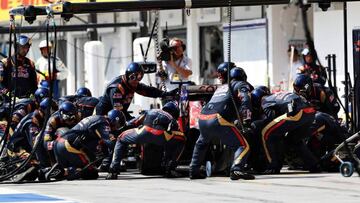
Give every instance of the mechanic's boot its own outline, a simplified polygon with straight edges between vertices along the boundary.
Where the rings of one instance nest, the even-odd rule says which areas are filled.
[[[110,167],[110,165],[108,164],[103,164],[103,163],[98,167],[98,171],[101,172],[108,172]]]
[[[113,173],[109,172],[106,178],[108,180],[114,180],[118,179],[118,173]]]
[[[189,175],[190,179],[194,180],[195,179],[206,179],[206,177],[207,177],[205,173],[201,172],[201,170],[192,170],[190,169]]]
[[[119,170],[114,169],[110,167],[109,172],[106,178],[108,180],[114,180],[118,178],[118,176],[120,173],[118,172]]]
[[[230,174],[230,179],[233,180],[243,179],[246,180],[254,180],[255,178],[255,176],[251,174],[246,173],[239,170],[233,170],[235,171],[231,171]]]
[[[180,173],[175,170],[169,170],[165,172],[165,177],[168,178],[178,178],[183,177],[183,174]]]
[[[82,176],[82,169],[80,168],[70,167],[66,169],[67,172],[66,179],[69,181],[80,179]]]
[[[56,164],[52,166],[50,170],[45,174],[45,179],[47,180],[51,180],[51,178],[56,178],[54,179],[59,180],[63,178],[64,176],[64,171],[57,162]]]

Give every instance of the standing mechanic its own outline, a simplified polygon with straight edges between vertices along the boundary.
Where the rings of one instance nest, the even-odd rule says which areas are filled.
[[[138,63],[133,62],[129,64],[126,70],[125,75],[120,76],[117,80],[109,85],[106,89],[104,94],[101,98],[99,102],[96,107],[96,115],[104,115],[112,109],[116,109],[121,111],[125,114],[126,120],[130,120],[132,117],[127,111],[133,98],[135,93],[145,96],[154,98],[158,97],[175,96],[177,90],[169,92],[165,92],[158,89],[154,87],[148,86],[139,82],[142,80],[144,73],[142,66]]]
[[[6,58],[0,61],[0,94],[7,94],[11,90],[16,93],[15,97],[22,98],[28,98],[36,92],[38,82],[35,68],[34,62],[28,58],[26,56],[31,46],[31,40],[28,36],[20,35],[17,40],[16,44],[17,48],[17,53],[10,58],[11,59]],[[15,81],[16,79],[16,90],[14,89]],[[17,60],[17,64],[15,64],[15,56]],[[16,74],[16,68],[17,70],[17,77]],[[17,65],[17,67],[14,66]]]
[[[205,158],[206,153],[209,143],[213,138],[218,137],[226,145],[234,149],[235,153],[233,164],[230,173],[230,179],[235,180],[241,179],[250,180],[256,177],[243,171],[250,151],[250,147],[242,132],[237,127],[234,123],[239,122],[242,122],[251,118],[251,113],[250,88],[245,81],[231,80],[230,87],[226,84],[218,87],[208,104],[203,108],[199,117],[199,121],[200,135],[196,143],[190,166],[190,179],[199,179],[206,178],[206,176],[200,172],[200,167]],[[235,107],[236,108],[238,109],[242,120],[238,122]],[[233,105],[233,98],[237,106]]]

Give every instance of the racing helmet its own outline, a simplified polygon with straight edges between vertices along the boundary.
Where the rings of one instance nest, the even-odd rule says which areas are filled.
[[[40,110],[44,112],[45,112],[48,107],[50,104],[50,99],[48,98],[43,99],[40,103]]]
[[[76,119],[77,109],[73,103],[68,101],[66,101],[62,103],[59,108],[59,111],[61,118],[62,119],[66,121],[70,120],[74,120]]]
[[[179,115],[180,115],[179,108],[176,102],[172,101],[168,102],[162,107],[162,110],[168,112],[174,119],[178,119]]]
[[[240,67],[235,67],[231,69],[230,74],[230,78],[233,79],[237,80],[238,81],[247,81],[247,76],[244,70],[245,69],[243,69]]]
[[[305,98],[309,98],[311,95],[311,93],[313,85],[312,80],[308,75],[304,74],[298,74],[293,83],[294,91],[299,94],[305,97]]]
[[[253,107],[259,108],[261,105],[261,103],[262,97],[266,96],[271,94],[271,93],[268,87],[264,86],[259,86],[255,88],[251,93],[251,99]]]
[[[34,95],[36,102],[41,103],[41,102],[44,98],[49,97],[50,93],[48,89],[42,87],[38,88],[35,92]]]
[[[107,116],[109,120],[110,125],[115,128],[118,129],[125,125],[126,121],[126,120],[125,116],[123,112],[115,109],[113,109],[108,112]]]
[[[75,94],[80,97],[91,97],[92,95],[91,91],[87,88],[85,87],[80,87],[76,92]]]
[[[235,68],[235,64],[232,62],[224,62],[220,64],[217,69],[217,76],[220,80],[227,81],[227,73],[229,67],[230,69],[231,70],[234,66]]]
[[[30,47],[32,43],[32,42],[30,38],[24,35],[20,35],[17,39],[17,42],[16,42],[18,46],[28,46]]]
[[[141,81],[142,77],[143,79],[144,72],[142,67],[141,64],[135,62],[131,62],[127,67],[125,72],[126,78],[126,79],[130,80],[134,80]]]

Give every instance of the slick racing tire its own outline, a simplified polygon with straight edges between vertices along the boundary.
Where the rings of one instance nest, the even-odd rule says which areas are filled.
[[[164,173],[164,169],[162,166],[162,164],[164,149],[162,146],[158,146],[153,144],[143,144],[145,145],[141,145],[141,151],[139,163],[139,169],[141,174],[146,175],[163,175]]]

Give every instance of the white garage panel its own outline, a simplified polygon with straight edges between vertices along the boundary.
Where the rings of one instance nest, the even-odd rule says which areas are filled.
[[[266,54],[267,49],[266,44],[266,23],[265,19],[258,19],[256,20],[252,20],[246,21],[236,22],[232,24],[231,34],[231,60],[241,67],[245,70],[248,76],[248,81],[254,85],[267,85],[267,58]],[[229,29],[228,25],[224,25],[224,58],[226,62],[228,59],[227,53],[228,45],[228,35]]]

